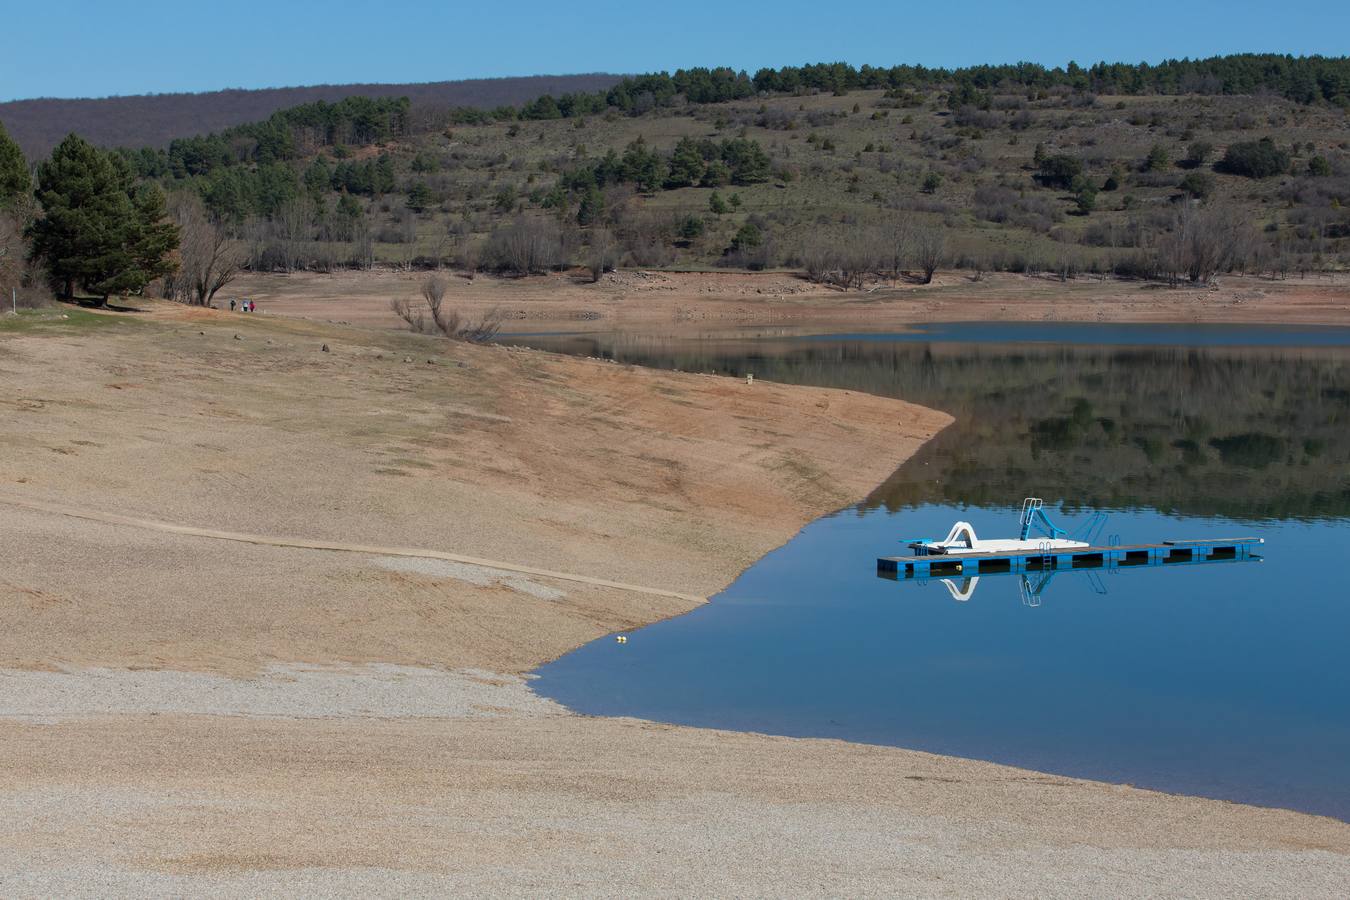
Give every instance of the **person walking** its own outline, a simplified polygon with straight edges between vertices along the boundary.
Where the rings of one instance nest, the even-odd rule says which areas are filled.
[[[231,298],[229,301],[229,307],[231,312],[235,311],[236,303],[235,299]]]

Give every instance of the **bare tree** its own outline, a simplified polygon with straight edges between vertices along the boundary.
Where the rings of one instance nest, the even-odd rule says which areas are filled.
[[[495,229],[489,237],[485,253],[487,263],[491,268],[519,275],[543,272],[558,265],[561,255],[562,236],[558,224],[551,219],[527,218],[518,217],[509,225]]]
[[[833,283],[842,268],[841,254],[838,242],[825,235],[816,235],[807,241],[801,252],[801,261],[811,281],[818,283]]]
[[[171,213],[180,228],[180,265],[178,271],[166,278],[166,292],[174,299],[193,305],[208,306],[217,292],[233,280],[244,260],[244,249],[231,240],[223,224],[209,215],[196,194],[181,193],[174,196],[171,202]]]
[[[465,320],[456,309],[445,307],[444,300],[448,282],[440,275],[433,275],[424,282],[421,289],[421,305],[405,298],[391,300],[390,307],[414,332],[422,334],[440,334],[448,338],[475,343],[484,343],[494,339],[502,326],[505,316],[499,309],[494,308],[476,321]]]
[[[274,232],[281,251],[284,270],[288,272],[302,268],[309,242],[313,239],[314,204],[303,194],[280,205],[272,222]]]
[[[1157,246],[1158,267],[1174,286],[1183,276],[1193,283],[1208,283],[1219,273],[1229,271],[1251,254],[1252,236],[1250,230],[1236,210],[1222,206],[1200,206],[1188,203],[1180,211],[1171,231],[1160,239]]]
[[[881,249],[883,258],[882,263],[892,282],[897,281],[906,266],[906,262],[913,250],[914,242],[914,230],[910,221],[900,216],[895,216],[884,225],[882,231]]]
[[[923,284],[931,283],[935,273],[944,261],[945,253],[946,236],[942,226],[936,225],[918,229],[915,234],[913,243],[915,258],[918,266],[923,272]]]
[[[604,273],[613,269],[616,261],[617,252],[613,236],[606,228],[595,228],[590,235],[589,258],[588,266],[590,270],[592,283],[598,282]]]
[[[424,334],[429,332],[425,311],[415,305],[408,298],[397,298],[390,301],[390,309],[409,326],[412,331]]]

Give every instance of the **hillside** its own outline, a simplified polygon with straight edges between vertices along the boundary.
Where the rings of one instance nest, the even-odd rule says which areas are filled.
[[[804,270],[814,280],[856,290],[878,281],[927,281],[936,267],[963,267],[977,280],[987,271],[1104,275],[1203,284],[1230,270],[1271,276],[1344,268],[1350,253],[1350,59],[1244,55],[1193,61],[1048,69],[1026,64],[953,70],[818,65],[765,70],[695,69],[625,78],[606,90],[545,94],[515,106],[432,108],[405,97],[317,102],[274,112],[267,120],[120,153],[135,174],[200,199],[257,272],[384,265],[522,274],[584,266],[597,274],[613,266]]]
[[[489,108],[522,103],[544,94],[607,89],[620,76],[603,74],[479,79],[413,84],[348,84],[249,90],[239,89],[200,93],[180,93],[76,99],[39,98],[0,103],[0,120],[31,160],[43,157],[67,134],[73,131],[101,146],[166,146],[172,138],[213,131],[266,118],[279,109],[320,101],[335,102],[350,96],[381,97],[407,97],[416,106],[456,106]]]

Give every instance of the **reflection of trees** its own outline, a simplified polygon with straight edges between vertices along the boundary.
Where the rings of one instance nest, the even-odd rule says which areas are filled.
[[[950,411],[958,421],[923,448],[867,499],[865,507],[901,508],[928,502],[1004,507],[1028,492],[1075,506],[1112,507],[1146,506],[1169,512],[1248,518],[1350,516],[1350,353],[1338,349],[1145,347],[1137,348],[859,342],[679,342],[652,338],[588,339],[564,350],[689,371],[706,371],[850,389],[903,398]]]

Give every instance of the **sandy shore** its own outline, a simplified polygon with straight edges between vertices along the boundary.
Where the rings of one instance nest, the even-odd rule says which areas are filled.
[[[674,335],[750,329],[775,333],[884,331],[927,322],[1008,321],[1314,324],[1350,326],[1350,276],[1345,273],[1279,280],[1225,275],[1214,287],[1179,287],[1112,279],[1078,278],[1063,282],[1054,277],[992,273],[975,282],[968,272],[942,272],[931,285],[874,282],[861,291],[842,291],[813,284],[791,273],[690,273],[626,270],[608,274],[596,285],[580,275],[562,274],[516,279],[481,277],[472,280],[446,272],[446,302],[472,318],[496,309],[505,316],[508,331],[613,331]],[[247,275],[231,285],[221,297],[247,296],[268,312],[378,327],[402,327],[388,306],[394,298],[415,299],[429,272],[360,272]]]
[[[494,894],[1206,895],[1343,896],[1350,885],[1350,826],[1327,819],[1136,790],[901,750],[575,717],[528,691],[528,670],[592,638],[687,611],[816,515],[858,499],[950,420],[944,414],[868,395],[669,373],[268,316],[242,317],[153,304],[124,324],[94,331],[0,332],[0,522],[9,538],[0,583],[0,892],[7,896]]]

